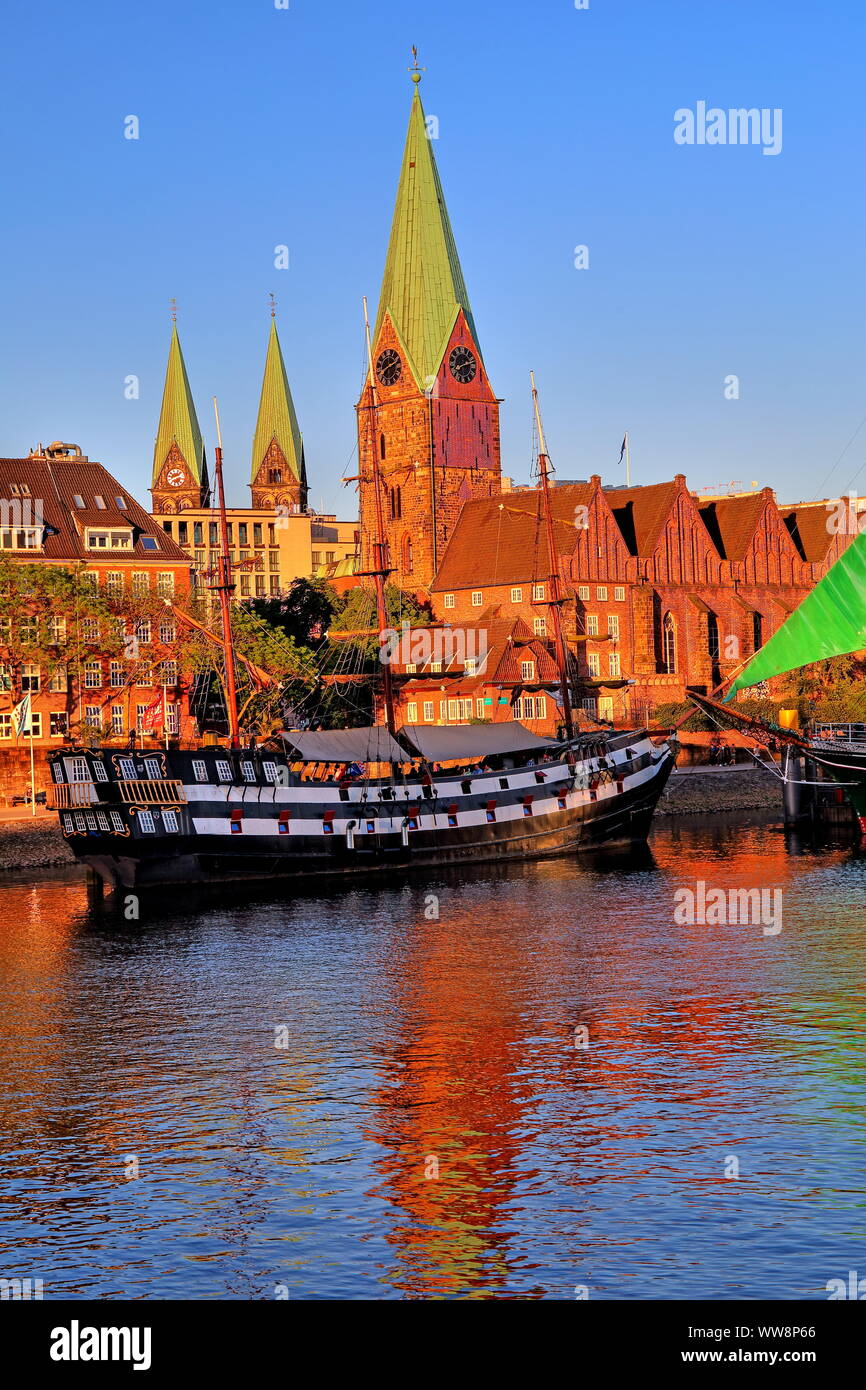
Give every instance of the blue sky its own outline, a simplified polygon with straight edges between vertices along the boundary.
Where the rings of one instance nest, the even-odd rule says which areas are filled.
[[[210,457],[214,440],[210,396],[220,397],[230,502],[244,502],[268,324],[267,292],[277,294],[279,327],[305,442],[313,505],[354,516],[356,495],[338,480],[354,470],[354,408],[364,370],[361,294],[378,295],[410,101],[409,48],[419,45],[425,108],[440,121],[436,152],[488,369],[503,404],[503,470],[526,481],[532,444],[528,371],[537,372],[552,459],[560,476],[623,480],[617,461],[623,429],[630,429],[634,481],[655,482],[682,470],[694,487],[757,479],[791,501],[866,483],[866,392],[862,71],[866,18],[862,0],[593,0],[580,12],[571,0],[443,0],[385,5],[357,0],[292,0],[285,11],[269,0],[154,0],[135,6],[91,0],[80,6],[50,2],[8,12],[0,65],[4,214],[0,222],[0,453],[14,456],[55,437],[77,442],[146,500],[170,327],[168,301],[177,297],[179,329]],[[673,112],[700,102],[719,107],[782,108],[783,147],[775,157],[754,146],[677,146]],[[274,246],[289,245],[290,269],[274,270]],[[123,139],[124,117],[139,117],[140,140]],[[124,399],[124,378],[140,377],[140,399]],[[574,269],[576,245],[589,247],[589,269]],[[739,400],[725,399],[725,377],[739,376]]]

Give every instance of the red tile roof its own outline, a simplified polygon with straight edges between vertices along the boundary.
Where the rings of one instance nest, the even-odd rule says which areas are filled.
[[[722,559],[733,561],[743,560],[753,539],[767,500],[762,491],[744,496],[721,498],[717,500],[696,499],[699,511],[708,532]]]
[[[439,591],[542,581],[549,575],[548,543],[540,503],[540,491],[533,489],[465,503],[431,587],[432,591]],[[551,491],[551,508],[554,518],[555,539],[559,555],[571,555],[575,544],[574,518],[576,506],[588,504],[592,491],[591,484],[565,484]]]
[[[20,502],[25,516],[27,501],[33,510],[40,503],[42,523],[59,533],[47,535],[44,545],[37,551],[10,551],[4,553],[28,560],[79,561],[133,560],[144,563],[189,563],[189,557],[115,478],[100,463],[40,456],[0,459],[0,499],[13,507]],[[107,528],[135,527],[135,544],[129,551],[90,550],[85,547],[84,526]],[[11,487],[24,484],[30,493],[21,497]],[[145,548],[141,542],[144,536],[153,538],[156,548]],[[80,509],[72,499],[79,495],[86,506]],[[105,509],[96,506],[97,495],[105,501]],[[118,499],[126,504],[118,506]]]
[[[780,508],[782,519],[803,559],[811,563],[820,563],[824,561],[833,539],[830,525],[831,515],[824,501],[819,503]]]
[[[604,495],[613,513],[630,553],[636,556],[649,557],[653,551],[665,522],[673,506],[678,490],[677,481],[639,487],[605,490]]]
[[[454,632],[485,634],[485,649],[487,656],[476,675],[464,675],[463,662],[455,662],[450,669],[446,666],[442,672],[421,671],[400,686],[405,695],[413,695],[445,682],[459,680],[461,690],[467,691],[489,685],[523,684],[519,664],[531,656],[537,662],[537,680],[550,681],[557,678],[556,664],[544,641],[533,634],[520,616],[502,617],[500,607],[494,606],[475,620],[454,625]],[[446,630],[452,625],[441,623],[425,627],[424,631]],[[394,665],[395,673],[400,674],[406,667]]]

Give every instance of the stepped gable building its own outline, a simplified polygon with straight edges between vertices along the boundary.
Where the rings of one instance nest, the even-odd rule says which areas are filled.
[[[489,382],[419,93],[420,71],[412,74],[415,87],[378,310],[372,337],[372,352],[378,408],[373,416],[373,385],[368,374],[357,408],[362,569],[371,568],[375,513],[370,454],[376,450],[383,483],[385,521],[393,582],[406,589],[422,591],[430,586],[465,501],[497,494],[501,485],[498,401]]]
[[[570,599],[564,609],[567,636],[576,655],[585,711],[605,719],[644,719],[657,705],[683,699],[687,687],[709,692],[771,636],[850,542],[850,536],[833,534],[825,503],[779,507],[772,490],[715,498],[690,493],[684,476],[646,487],[604,488],[597,474],[587,482],[559,484],[551,492],[557,550]],[[520,617],[535,638],[548,638],[549,558],[538,489],[526,489],[465,503],[430,590],[435,617],[456,627],[479,624],[481,614],[495,609],[501,618]],[[524,693],[512,689],[513,709]]]
[[[555,727],[558,716],[558,671],[548,643],[534,632],[520,614],[494,605],[473,620],[462,622],[456,630],[445,622],[413,630],[393,667],[397,685],[397,724],[440,724],[519,719],[536,732],[544,733]],[[418,661],[407,660],[417,649]]]
[[[350,583],[358,544],[358,524],[308,511],[308,489],[303,442],[272,309],[260,400],[252,447],[251,506],[227,508],[230,553],[236,570],[236,599],[280,597],[298,577],[323,576],[340,571],[343,583]],[[218,520],[210,493],[204,448],[175,325],[173,329],[153,467],[153,513],[165,532],[182,548],[193,565],[197,589],[207,592],[215,574],[220,547]],[[187,467],[189,457],[198,461],[195,470]],[[230,482],[230,465],[224,481]]]
[[[259,408],[253,444],[251,484],[253,508],[282,509],[281,514],[306,512],[308,492],[303,443],[286,371],[273,312]]]
[[[175,322],[171,337],[162,404],[154,450],[152,484],[151,489],[154,512],[169,514],[209,506],[210,489],[205,451]]]
[[[29,737],[15,738],[11,708],[29,692],[32,702],[34,741],[37,747],[56,746],[82,726],[106,737],[125,740],[132,730],[141,731],[145,711],[164,690],[163,711],[168,734],[189,733],[187,694],[176,658],[174,615],[160,601],[183,597],[190,588],[190,560],[105,466],[86,457],[78,446],[57,441],[22,458],[0,459],[0,546],[5,561],[83,569],[89,583],[98,587],[117,610],[125,634],[137,638],[129,651],[105,658],[99,631],[89,632],[84,588],[80,630],[74,633],[63,618],[52,619],[51,643],[39,647],[42,656],[22,660],[22,643],[12,629],[15,617],[6,619],[0,632],[0,663],[4,695],[0,697],[0,780],[20,789],[29,773],[20,762],[28,757]],[[139,607],[159,613],[159,621],[134,622]]]

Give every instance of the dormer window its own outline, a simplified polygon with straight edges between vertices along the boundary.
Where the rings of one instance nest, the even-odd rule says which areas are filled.
[[[111,550],[132,550],[132,530],[124,530],[87,528],[86,544],[88,549]]]
[[[5,550],[32,550],[41,548],[42,540],[42,529],[38,527],[4,528],[0,532],[0,549]]]

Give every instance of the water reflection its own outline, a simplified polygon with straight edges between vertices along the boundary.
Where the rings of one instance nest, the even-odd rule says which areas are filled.
[[[584,1283],[595,1297],[814,1297],[854,1256],[862,1199],[862,861],[843,849],[790,844],[771,817],[713,823],[659,822],[649,852],[454,874],[338,892],[143,901],[140,922],[89,912],[83,882],[66,872],[2,886],[0,941],[2,1203],[0,1272],[43,1276],[48,1296],[273,1297],[277,1283],[301,1297],[570,1297]],[[784,895],[784,931],[772,938],[752,924],[675,924],[674,892],[701,879],[719,886],[777,885]]]

